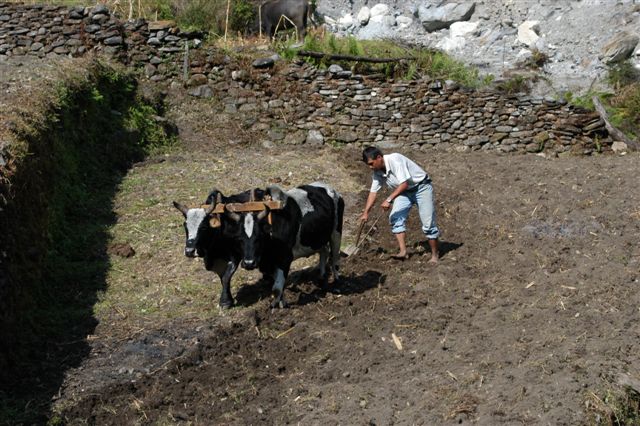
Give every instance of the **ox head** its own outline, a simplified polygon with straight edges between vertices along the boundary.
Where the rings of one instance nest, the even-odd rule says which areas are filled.
[[[265,205],[263,210],[256,212],[236,212],[229,209],[225,204],[224,217],[230,219],[237,227],[237,235],[242,248],[242,254],[243,258],[241,264],[243,268],[250,270],[254,269],[259,265],[263,249],[265,239],[269,234],[271,229],[267,219],[270,212],[269,207]],[[255,199],[254,190],[251,193],[251,202]]]
[[[210,203],[208,208],[188,208],[177,202],[173,202],[174,207],[182,213],[185,219],[184,226],[186,237],[185,249],[184,250],[185,256],[193,258],[198,255],[196,248],[204,230],[209,228],[209,220],[216,204],[220,202],[222,194],[218,193],[217,198]]]

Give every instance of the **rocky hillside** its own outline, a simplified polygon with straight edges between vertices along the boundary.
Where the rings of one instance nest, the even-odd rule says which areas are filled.
[[[605,89],[606,64],[630,58],[640,70],[640,2],[636,0],[498,0],[457,1],[443,0],[387,0],[384,4],[366,0],[319,0],[317,11],[332,30],[341,35],[352,35],[362,39],[388,38],[401,40],[409,44],[441,49],[463,61],[476,65],[486,73],[506,79],[522,66],[533,55],[543,54],[548,58],[543,66],[535,90],[538,94],[583,93],[591,87]]]

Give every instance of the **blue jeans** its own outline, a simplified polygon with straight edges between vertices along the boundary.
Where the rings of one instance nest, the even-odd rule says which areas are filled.
[[[394,234],[406,232],[406,222],[411,208],[415,203],[418,207],[418,211],[422,225],[422,230],[428,239],[437,239],[440,233],[436,223],[436,216],[434,204],[433,189],[431,183],[422,183],[413,188],[406,190],[394,199],[389,218],[390,225]]]

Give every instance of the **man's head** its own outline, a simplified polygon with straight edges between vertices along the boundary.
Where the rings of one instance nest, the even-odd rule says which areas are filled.
[[[362,157],[364,162],[373,170],[380,170],[384,169],[384,163],[383,154],[381,150],[376,147],[372,146],[368,146],[363,150]]]

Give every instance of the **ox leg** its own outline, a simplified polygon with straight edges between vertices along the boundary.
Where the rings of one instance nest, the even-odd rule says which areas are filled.
[[[328,261],[330,255],[328,246],[325,246],[320,249],[319,254],[319,261],[318,268],[322,285],[325,286],[328,284],[328,277],[326,269],[327,263],[327,259]]]
[[[275,296],[273,301],[271,304],[271,309],[280,308],[284,308],[288,306],[283,296],[286,278],[288,271],[284,271],[277,267],[274,276],[274,284],[272,290]]]
[[[222,285],[222,289],[219,302],[219,306],[224,309],[230,308],[235,304],[232,296],[230,287],[231,279],[238,267],[238,263],[230,260],[226,262],[224,261],[216,262],[215,269],[214,269],[220,278]]]
[[[330,243],[331,247],[331,271],[333,276],[334,284],[339,282],[340,279],[339,272],[340,250],[342,234],[336,231],[332,233],[332,235]]]

